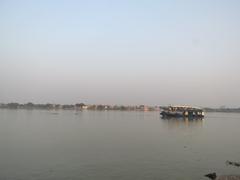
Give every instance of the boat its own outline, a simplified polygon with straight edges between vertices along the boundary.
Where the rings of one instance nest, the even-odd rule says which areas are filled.
[[[204,113],[203,109],[197,107],[185,106],[170,106],[166,107],[162,107],[163,110],[162,110],[160,114],[161,114],[163,118],[186,118],[184,117],[191,118],[202,118],[204,117]]]

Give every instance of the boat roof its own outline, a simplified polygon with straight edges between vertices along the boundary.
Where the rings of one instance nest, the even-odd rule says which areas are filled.
[[[202,110],[202,108],[190,106],[184,105],[173,105],[175,106],[170,106],[168,107],[178,108],[191,109],[195,109]]]

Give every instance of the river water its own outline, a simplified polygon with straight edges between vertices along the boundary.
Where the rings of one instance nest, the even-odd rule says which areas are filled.
[[[160,118],[159,112],[138,112],[116,111],[67,111],[23,110],[12,110],[0,109],[0,179],[3,180],[188,180],[205,179],[204,174],[212,172],[219,174],[240,174],[240,168],[229,166],[224,163],[228,160],[235,161],[240,161],[240,114],[228,113],[207,113],[205,119],[201,120],[180,120],[174,119],[168,120],[164,120]]]

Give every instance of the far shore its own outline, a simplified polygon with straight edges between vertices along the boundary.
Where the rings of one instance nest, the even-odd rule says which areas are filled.
[[[161,111],[165,106],[158,106],[138,105],[131,106],[121,105],[105,105],[101,104],[95,105],[96,104],[91,105],[83,104],[85,103],[67,104],[62,104],[64,105],[58,104],[53,104],[49,103],[43,104],[35,104],[30,102],[25,104],[17,103],[13,102],[15,103],[0,103],[0,109],[27,109],[29,110],[34,109],[53,110],[111,110],[130,111]],[[203,107],[202,109],[206,112],[216,112],[235,113],[240,113],[240,108],[226,108],[228,107],[215,108]]]

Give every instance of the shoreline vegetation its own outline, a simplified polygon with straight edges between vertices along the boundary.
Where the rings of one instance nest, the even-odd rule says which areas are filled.
[[[35,109],[50,110],[111,110],[130,111],[159,111],[165,108],[167,106],[157,106],[137,105],[133,106],[115,105],[105,105],[101,104],[95,105],[96,104],[91,105],[87,105],[83,103],[69,104],[53,104],[49,103],[43,104],[35,104],[31,102],[29,102],[24,104],[13,102],[15,103],[0,103],[0,109],[26,109],[31,110]],[[225,107],[215,108],[210,108],[206,107],[208,108],[201,108],[206,112],[229,112],[240,113],[240,108],[229,108]]]

